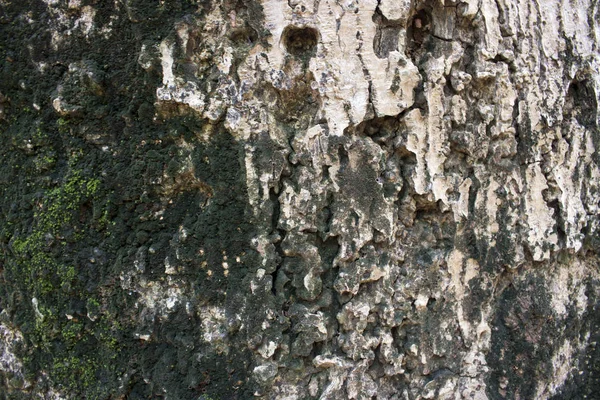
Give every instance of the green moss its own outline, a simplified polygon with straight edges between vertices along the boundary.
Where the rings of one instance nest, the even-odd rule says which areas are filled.
[[[17,263],[19,270],[15,275],[22,278],[25,288],[35,296],[44,295],[59,289],[66,289],[75,277],[76,273],[75,268],[71,265],[63,265],[55,260],[49,252],[50,247],[57,242],[64,243],[66,236],[65,230],[72,228],[76,212],[85,201],[92,200],[99,190],[100,180],[93,178],[84,178],[80,171],[73,171],[64,184],[47,192],[43,199],[36,202],[33,206],[36,210],[34,214],[35,224],[30,235],[18,237],[13,240],[12,247],[20,262]],[[80,230],[73,233],[73,239],[81,239],[84,233]],[[52,279],[52,275],[55,275],[56,279]]]
[[[64,325],[62,331],[62,337],[66,343],[71,344],[76,343],[82,333],[83,325],[82,323],[70,321]]]
[[[87,357],[72,357],[59,358],[55,360],[52,371],[55,378],[64,386],[70,390],[84,390],[91,388],[95,383],[98,366],[97,362],[93,358]]]
[[[98,219],[97,222],[97,226],[98,230],[103,230],[108,237],[110,233],[109,227],[115,226],[115,222],[110,220],[108,209],[108,203],[107,205],[103,210],[101,215]]]
[[[59,132],[62,133],[68,133],[69,131],[69,121],[61,117],[56,122],[57,127]]]
[[[116,333],[121,328],[102,314],[102,303],[91,296],[86,303],[91,318],[72,315],[70,303],[83,294],[78,277],[81,272],[69,258],[70,243],[84,241],[94,232],[87,220],[92,214],[81,211],[96,203],[101,203],[101,181],[97,178],[85,176],[81,170],[73,168],[74,160],[63,184],[35,197],[32,204],[34,211],[33,224],[26,234],[15,235],[10,244],[15,257],[14,262],[7,264],[7,270],[12,281],[26,293],[28,298],[35,299],[35,322],[31,328],[23,330],[37,349],[37,356],[29,359],[29,369],[45,371],[51,380],[73,393],[78,393],[92,399],[103,390],[97,384],[98,374],[115,368],[109,362],[117,357],[119,345]],[[95,229],[106,230],[111,224],[106,210],[102,210],[102,215]],[[71,159],[76,159],[79,155],[76,151]]]
[[[41,154],[34,159],[33,162],[37,172],[40,173],[47,171],[53,168],[56,164],[57,160],[55,152],[49,150],[47,153]]]

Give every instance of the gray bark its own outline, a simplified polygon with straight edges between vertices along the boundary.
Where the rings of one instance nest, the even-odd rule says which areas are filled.
[[[546,399],[600,397],[598,232],[600,197],[598,4],[594,1],[468,0],[463,2],[390,0],[145,1],[37,0],[25,4],[0,0],[0,130],[5,145],[0,151],[0,398],[335,399]]]

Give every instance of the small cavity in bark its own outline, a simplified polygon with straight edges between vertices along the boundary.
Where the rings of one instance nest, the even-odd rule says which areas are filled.
[[[295,56],[312,56],[316,53],[316,48],[319,38],[319,31],[310,27],[305,27],[287,26],[282,35],[283,43],[287,52]]]

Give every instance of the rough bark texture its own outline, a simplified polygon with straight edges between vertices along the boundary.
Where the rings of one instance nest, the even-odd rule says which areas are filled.
[[[600,176],[598,5],[592,0],[470,0],[461,2],[402,0],[168,0],[0,0],[0,399],[145,399],[559,399],[600,398],[599,222]]]

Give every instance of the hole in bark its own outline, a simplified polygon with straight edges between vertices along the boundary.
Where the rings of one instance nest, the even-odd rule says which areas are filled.
[[[338,147],[338,154],[340,165],[340,170],[344,170],[347,166],[349,162],[348,152],[346,151],[342,145]]]
[[[236,29],[231,32],[229,36],[230,40],[237,46],[252,46],[258,39],[258,35],[255,30],[249,27],[242,28]]]
[[[418,11],[416,15],[412,18],[411,24],[409,28],[409,32],[412,39],[418,42],[422,42],[427,33],[430,31],[430,18],[428,13],[423,9]]]
[[[434,212],[439,211],[438,202],[433,200],[426,195],[416,195],[412,198],[414,198],[416,205],[416,210],[419,214],[419,212],[430,213]]]
[[[422,8],[413,16],[407,29],[407,40],[408,42],[406,47],[407,53],[414,61],[418,56],[419,51],[429,35],[431,30],[431,19],[428,12]]]
[[[597,103],[596,96],[592,84],[589,79],[572,81],[568,89],[563,110],[563,112],[566,118],[576,118],[580,124],[589,129],[595,127],[596,123],[596,117]]]
[[[557,221],[556,227],[558,239],[559,243],[564,246],[566,245],[567,236],[565,230],[565,223],[558,199],[553,199],[547,202],[548,207],[554,211],[554,215]]]
[[[316,52],[316,48],[319,38],[319,33],[316,29],[308,27],[301,27],[287,26],[282,35],[284,46],[288,53],[297,56],[308,56],[312,57]]]
[[[435,307],[437,301],[436,298],[431,297],[428,302],[427,305],[427,309],[430,311],[434,311]]]

